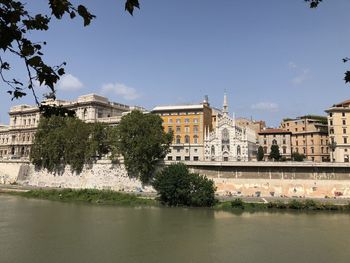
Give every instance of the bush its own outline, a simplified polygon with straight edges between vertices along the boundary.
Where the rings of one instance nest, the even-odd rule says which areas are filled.
[[[233,208],[237,208],[244,209],[244,204],[242,200],[243,199],[238,199],[240,198],[236,199],[232,201],[231,202],[231,207]]]
[[[295,161],[301,162],[304,161],[305,157],[306,158],[304,154],[300,154],[296,152],[293,152],[292,155],[292,159]]]
[[[178,164],[173,164],[165,168],[157,174],[152,184],[159,196],[160,201],[165,204],[171,206],[183,206],[206,207],[211,207],[216,203],[214,182],[205,177],[198,174],[189,173],[188,169],[183,163],[176,163]]]

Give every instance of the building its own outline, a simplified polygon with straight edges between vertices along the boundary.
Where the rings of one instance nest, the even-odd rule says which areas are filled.
[[[11,107],[9,114],[10,118],[10,126],[0,126],[0,158],[14,159],[21,158],[28,158],[38,124],[41,115],[38,106],[22,105]],[[78,97],[76,101],[50,100],[45,100],[42,104],[54,106],[61,106],[67,109],[75,111],[77,117],[86,122],[102,122],[111,125],[116,125],[120,120],[123,114],[132,110],[133,109],[143,109],[138,107],[131,107],[120,103],[110,102],[107,98],[94,94],[89,94]]]
[[[328,115],[328,124],[329,130],[330,148],[331,160],[334,162],[349,162],[350,148],[350,100],[346,100],[346,101],[336,104],[331,107],[326,111]]]
[[[258,143],[259,137],[259,132],[266,128],[266,124],[265,121],[262,120],[258,121],[250,120],[246,118],[240,117],[241,118],[236,118],[236,125],[240,127],[247,127],[254,131],[256,135],[256,139]]]
[[[158,106],[153,109],[152,113],[158,114],[163,120],[163,126],[166,132],[173,132],[174,136],[173,143],[171,144],[170,151],[165,159],[171,161],[196,161],[203,160],[204,148],[204,135],[206,129],[212,130],[212,109],[209,104],[207,96],[203,102],[204,103],[189,105],[180,105]]]
[[[284,130],[292,133],[291,140],[291,153],[296,152],[302,154],[304,154],[307,160],[317,162],[325,162],[329,161],[328,138],[328,128],[327,121],[326,117],[321,116],[317,116],[307,115],[309,116],[304,116],[293,119],[284,119],[282,122],[280,127]]]
[[[269,156],[271,151],[271,146],[273,145],[277,145],[279,146],[279,150],[282,158],[286,158],[285,159],[290,161],[292,152],[291,148],[292,132],[281,129],[276,129],[268,128],[259,132],[259,145],[263,147],[264,153],[264,159],[265,161],[269,160]]]
[[[205,161],[249,161],[256,158],[256,151],[257,147],[256,142],[256,136],[255,131],[247,127],[241,127],[237,125],[234,117],[230,118],[228,111],[227,97],[225,93],[223,107],[222,111],[216,110],[216,117],[211,119],[215,120],[215,125],[212,131],[207,126],[205,133],[205,139],[204,143],[205,149],[204,156],[205,154]]]

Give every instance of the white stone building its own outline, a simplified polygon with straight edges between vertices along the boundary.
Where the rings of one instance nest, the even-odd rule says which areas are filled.
[[[256,159],[257,144],[255,132],[251,129],[247,127],[239,127],[235,122],[235,117],[230,118],[228,111],[227,97],[225,93],[223,108],[222,112],[217,112],[216,122],[213,125],[213,129],[211,132],[208,126],[205,132],[205,161],[250,161]]]

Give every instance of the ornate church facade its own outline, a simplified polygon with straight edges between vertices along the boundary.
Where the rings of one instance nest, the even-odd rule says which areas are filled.
[[[229,161],[250,161],[256,159],[257,146],[256,135],[254,131],[247,127],[241,127],[236,124],[234,114],[232,118],[229,116],[228,109],[227,97],[225,93],[224,98],[224,102],[222,111],[218,111],[215,117],[215,123],[211,132],[208,126],[206,127],[204,144],[204,155],[205,161],[218,161],[222,162]]]

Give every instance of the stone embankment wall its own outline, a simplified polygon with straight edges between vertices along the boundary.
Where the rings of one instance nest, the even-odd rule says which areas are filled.
[[[26,186],[43,187],[68,188],[77,189],[83,189],[87,188],[92,189],[100,189],[130,192],[154,192],[153,188],[149,186],[143,186],[139,180],[129,177],[123,165],[115,165],[108,162],[95,164],[91,167],[85,167],[81,174],[72,173],[68,167],[62,173],[58,174],[49,173],[45,170],[36,170],[34,166],[27,163],[18,163],[9,165],[9,164],[0,162],[0,174],[7,174],[6,180],[0,181],[0,183],[7,184],[16,182],[17,184]],[[12,167],[11,172],[7,167]]]
[[[248,196],[258,196],[267,197],[276,196],[299,197],[313,197],[317,198],[332,197],[343,197],[350,198],[350,164],[336,164],[324,163],[320,164],[310,163],[267,163],[263,162],[245,163],[220,163],[212,164],[191,162],[187,164],[192,172],[203,174],[214,180],[217,187],[217,191],[219,195]]]
[[[192,172],[196,172],[205,175],[214,180],[217,187],[217,193],[221,195],[246,196],[260,196],[264,197],[277,196],[300,197],[315,197],[319,198],[330,197],[345,197],[350,198],[350,165],[346,164],[325,164],[303,163],[267,163],[263,162],[239,163],[218,163],[188,162],[187,164]],[[143,187],[140,181],[133,178],[129,178],[123,165],[114,165],[107,161],[98,163],[90,167],[86,167],[80,175],[74,174],[68,168],[61,174],[51,174],[44,170],[35,170],[33,165],[23,162],[0,162],[0,184],[8,184],[15,183],[23,185],[42,187],[78,188],[109,189],[119,191],[136,192],[140,191],[147,192],[154,192],[153,187]]]

